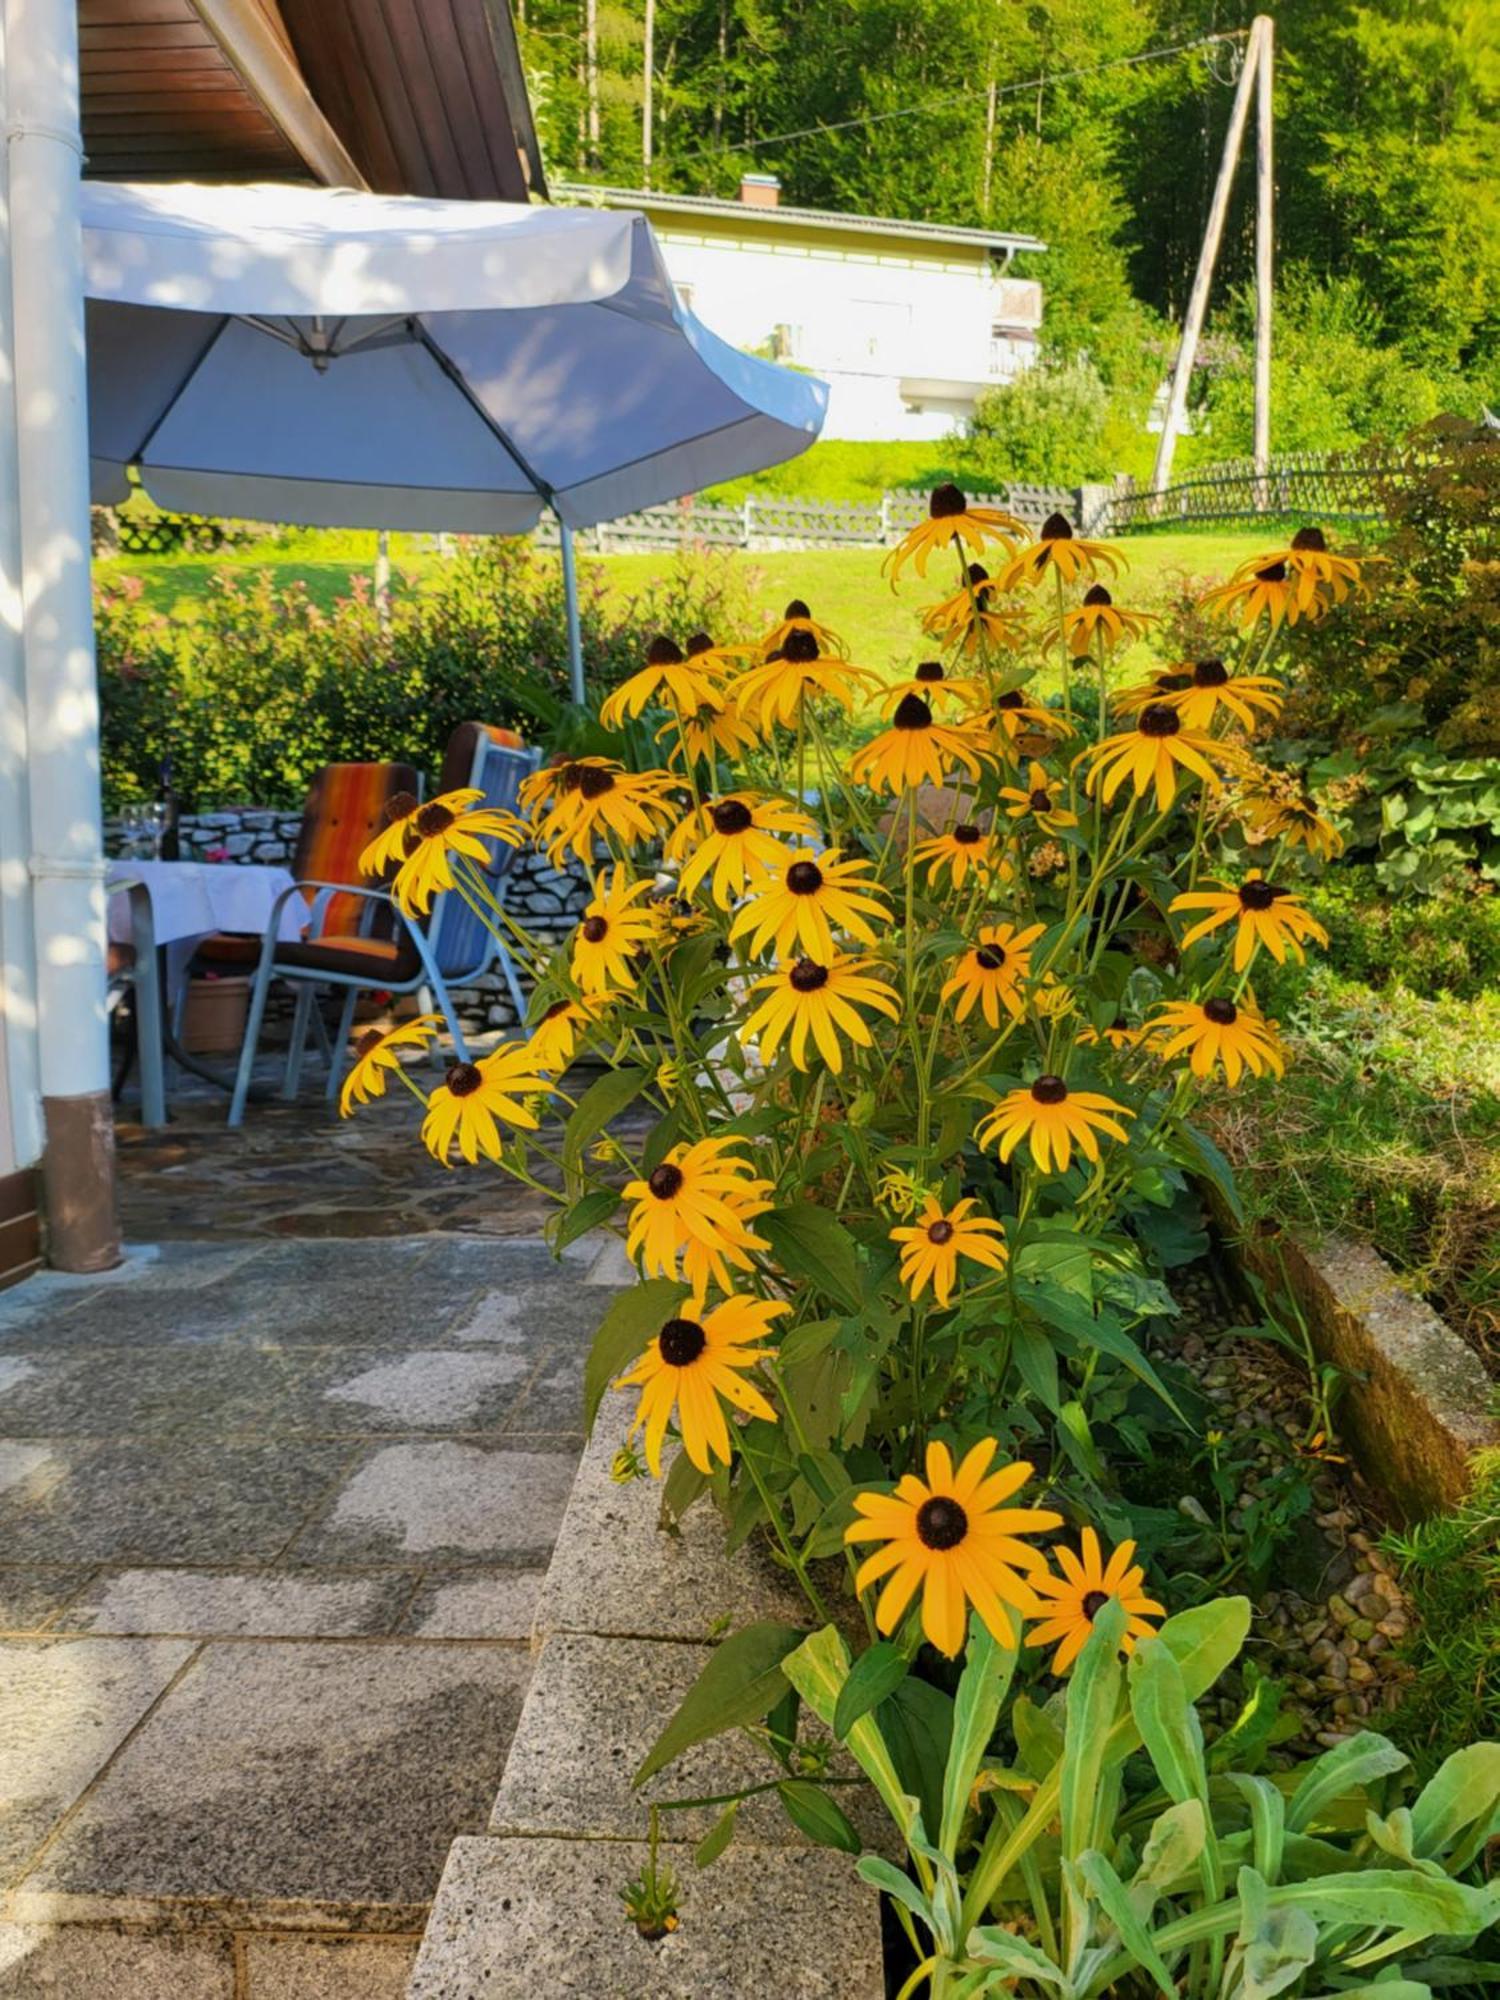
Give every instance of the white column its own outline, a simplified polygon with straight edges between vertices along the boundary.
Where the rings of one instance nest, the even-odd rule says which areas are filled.
[[[79,192],[80,163],[76,0],[5,0],[8,72],[7,125],[12,213],[11,250],[31,812],[33,888],[45,1125],[44,1187],[53,1260],[74,1268],[98,1268],[119,1259],[113,1231],[112,1152],[105,1001],[105,930],[97,700],[90,583],[89,473]]]
[[[565,605],[570,689],[571,701],[582,706],[586,698],[582,655],[580,618],[576,566],[572,530],[558,513],[558,522]]]

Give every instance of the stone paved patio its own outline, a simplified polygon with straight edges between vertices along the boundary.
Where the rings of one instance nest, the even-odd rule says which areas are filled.
[[[485,1828],[527,1681],[532,1607],[580,1454],[582,1361],[620,1265],[595,1244],[577,1245],[560,1268],[539,1240],[544,1201],[488,1172],[444,1172],[418,1151],[407,1099],[340,1126],[315,1103],[256,1107],[241,1134],[226,1131],[221,1099],[188,1097],[165,1134],[121,1127],[122,1206],[132,1252],[126,1270],[92,1282],[42,1275],[0,1300],[0,2000],[396,2000],[452,1839]]]

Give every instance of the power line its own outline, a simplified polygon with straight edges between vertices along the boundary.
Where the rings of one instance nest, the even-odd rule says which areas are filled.
[[[935,96],[913,105],[758,138],[738,144],[726,141],[718,146],[707,145],[676,158],[679,165],[710,154],[743,153],[804,138],[817,137],[922,114],[935,108],[964,100],[972,94],[972,87]],[[1067,82],[1184,53],[1199,48],[1243,41],[1249,30],[1239,29],[1212,33],[1183,42],[1067,71],[1051,73],[996,88],[996,99],[1034,91],[1047,85]]]

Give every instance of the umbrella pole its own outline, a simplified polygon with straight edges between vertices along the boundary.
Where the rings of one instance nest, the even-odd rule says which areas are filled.
[[[577,579],[572,530],[558,515],[558,520],[566,612],[570,686],[572,701],[581,706],[585,700]]]

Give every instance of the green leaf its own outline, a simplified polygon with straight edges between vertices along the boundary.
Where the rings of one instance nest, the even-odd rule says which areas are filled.
[[[1492,1831],[1500,1804],[1500,1742],[1475,1742],[1449,1756],[1420,1794],[1412,1808],[1413,1847],[1418,1857],[1443,1858],[1461,1835],[1472,1828],[1482,1841]]]
[[[803,1323],[791,1329],[780,1340],[777,1350],[777,1360],[783,1366],[793,1366],[813,1359],[827,1348],[839,1334],[843,1324],[839,1319],[828,1318]]]
[[[1105,1751],[1120,1708],[1121,1670],[1118,1651],[1125,1632],[1125,1612],[1117,1598],[1110,1598],[1095,1617],[1092,1632],[1077,1660],[1068,1688],[1065,1735],[1059,1787],[1062,1859],[1075,1861],[1094,1844],[1094,1822],[1105,1780]],[[1065,1875],[1067,1936],[1084,1936],[1088,1914],[1074,1878]]]
[[[805,1780],[787,1780],[777,1786],[777,1794],[794,1825],[816,1844],[856,1855],[862,1851],[863,1842],[845,1814],[829,1795],[817,1785]]]
[[[1057,1352],[1051,1341],[1025,1318],[1018,1318],[1013,1329],[1012,1357],[1023,1383],[1051,1414],[1057,1415],[1061,1406]]]
[[[678,1524],[711,1484],[711,1477],[694,1465],[685,1452],[679,1452],[670,1464],[662,1486],[661,1512]]]
[[[1132,1883],[1133,1888],[1148,1893],[1153,1901],[1173,1885],[1183,1881],[1198,1862],[1206,1841],[1207,1815],[1199,1800],[1190,1799],[1169,1806],[1158,1815],[1149,1832]]]
[[[1001,1646],[976,1612],[970,1619],[965,1663],[954,1703],[951,1740],[944,1781],[939,1846],[954,1855],[972,1787],[987,1750],[1014,1673],[1018,1656],[1019,1634],[1013,1621],[1016,1644]]]
[[[788,1276],[804,1279],[851,1311],[860,1304],[859,1270],[852,1236],[829,1212],[807,1201],[794,1207],[776,1209],[755,1219],[755,1229],[769,1241],[775,1261]]]
[[[1037,1980],[1056,1989],[1066,2000],[1071,2000],[1075,1990],[1064,1974],[1040,1948],[1014,1933],[993,1925],[971,1930],[966,1945],[967,1956],[997,1967],[1013,1978]]]
[[[726,1850],[734,1836],[737,1824],[738,1801],[728,1807],[694,1852],[694,1865],[699,1869],[706,1869]]]
[[[805,1637],[800,1645],[782,1661],[782,1672],[816,1717],[831,1729],[839,1699],[851,1671],[846,1643],[831,1624]],[[855,1759],[876,1788],[889,1814],[905,1838],[918,1817],[917,1801],[906,1793],[874,1716],[865,1716],[852,1724],[844,1740]]]
[[[932,1921],[928,1900],[905,1873],[883,1857],[866,1854],[857,1863],[856,1872],[860,1878],[884,1894],[899,1902],[931,1929]]]
[[[1125,1948],[1155,1983],[1166,2000],[1175,2000],[1176,1986],[1171,1974],[1153,1943],[1150,1935],[1117,1873],[1103,1854],[1091,1848],[1079,1857],[1075,1869],[1116,1929]]]
[[[943,1787],[952,1731],[953,1701],[941,1690],[920,1678],[909,1677],[875,1710],[875,1719],[902,1780],[903,1790],[919,1799],[923,1827],[940,1825]]]
[[[552,1245],[555,1251],[560,1251],[609,1219],[620,1205],[622,1198],[618,1191],[611,1189],[596,1189],[586,1194],[563,1213],[552,1235]]]
[[[601,1400],[613,1380],[640,1358],[651,1340],[672,1317],[678,1304],[689,1294],[687,1285],[666,1278],[643,1281],[615,1297],[595,1334],[585,1368],[585,1428],[591,1433]]]
[[[1408,1757],[1382,1736],[1364,1730],[1321,1755],[1311,1764],[1292,1797],[1287,1812],[1287,1827],[1290,1832],[1305,1832],[1332,1802],[1408,1765]]]
[[[1279,1880],[1285,1837],[1285,1800],[1280,1790],[1268,1779],[1242,1773],[1229,1774],[1229,1782],[1246,1800],[1250,1808],[1254,1860],[1257,1871],[1265,1881],[1273,1885]]]
[[[1243,1913],[1237,1940],[1242,1954],[1240,1989],[1241,2000],[1270,2000],[1296,1982],[1316,1958],[1319,1942],[1317,1922],[1304,1910],[1271,1906],[1268,1886],[1252,1867],[1241,1868],[1237,1885]]]
[[[563,1155],[564,1167],[570,1172],[576,1170],[585,1147],[649,1085],[652,1076],[643,1068],[629,1066],[604,1072],[586,1090],[569,1118],[564,1132]]]
[[[1243,1223],[1244,1212],[1231,1167],[1223,1154],[1208,1136],[1186,1120],[1175,1125],[1171,1140],[1173,1155],[1192,1172],[1211,1184],[1236,1223]]]
[[[769,1619],[744,1627],[719,1644],[634,1776],[634,1785],[641,1785],[689,1747],[731,1729],[762,1721],[785,1693],[787,1678],[782,1669],[783,1659],[804,1641],[803,1632]]]
[[[831,1724],[834,1735],[842,1742],[847,1736],[854,1723],[877,1707],[907,1676],[911,1665],[899,1648],[887,1641],[879,1641],[859,1655],[838,1697]]]
[[[1170,1649],[1154,1638],[1142,1638],[1129,1662],[1129,1694],[1131,1711],[1148,1754],[1167,1793],[1176,1803],[1195,1798],[1207,1810],[1208,1791],[1202,1732],[1195,1706],[1189,1701],[1181,1669]]]

